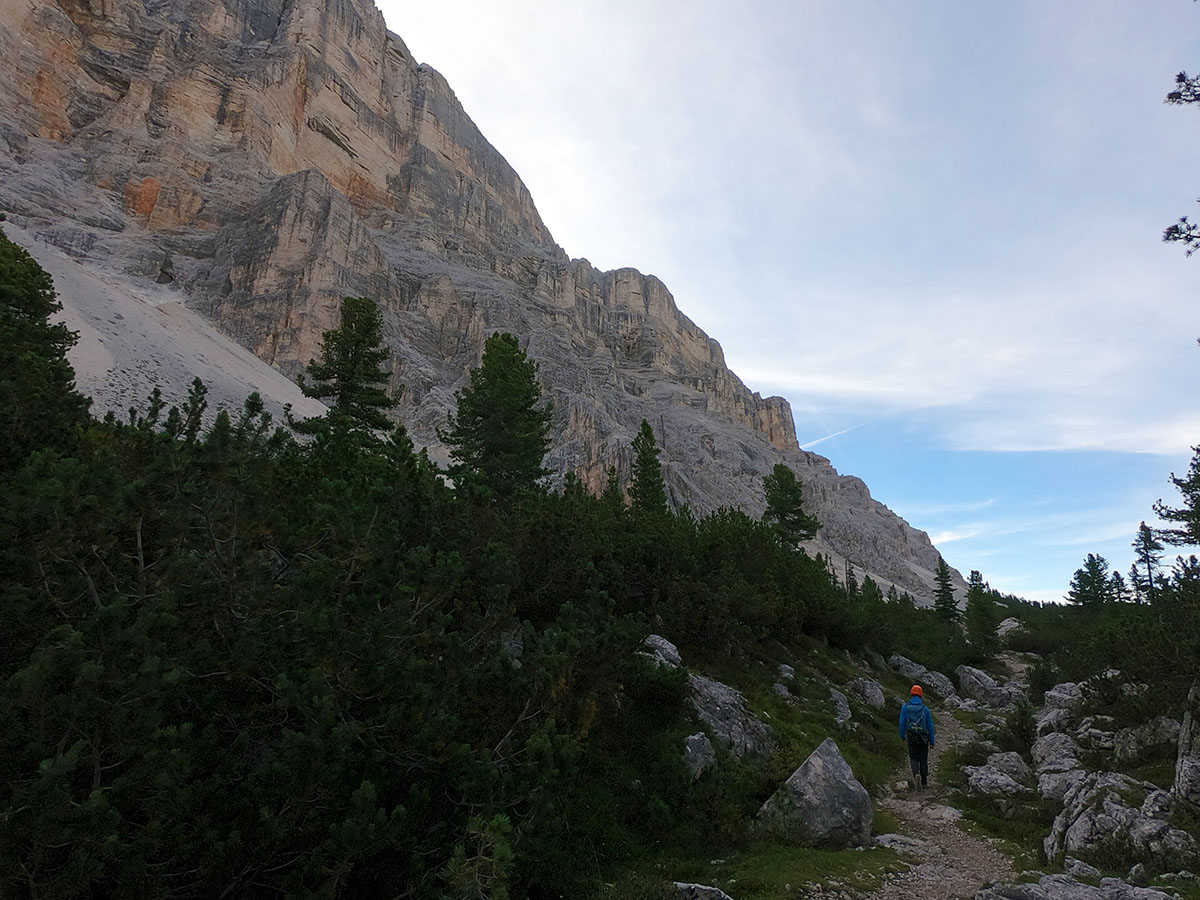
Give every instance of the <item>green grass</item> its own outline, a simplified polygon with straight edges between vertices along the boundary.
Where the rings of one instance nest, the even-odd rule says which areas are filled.
[[[712,858],[684,858],[665,855],[626,871],[603,883],[589,896],[590,900],[654,900],[671,897],[669,882],[679,881],[718,886],[739,900],[777,900],[786,894],[788,884],[795,896],[803,896],[798,890],[805,884],[819,881],[824,887],[868,891],[879,888],[883,874],[904,870],[908,867],[891,851],[883,849],[828,851],[791,846],[773,842],[762,842],[747,849]]]

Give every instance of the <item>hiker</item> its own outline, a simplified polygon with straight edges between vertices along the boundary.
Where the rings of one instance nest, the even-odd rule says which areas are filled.
[[[928,750],[935,745],[935,729],[931,710],[924,704],[922,685],[912,685],[910,700],[902,705],[899,720],[900,738],[907,740],[912,774],[911,784],[916,788],[919,774],[921,789],[928,785]]]

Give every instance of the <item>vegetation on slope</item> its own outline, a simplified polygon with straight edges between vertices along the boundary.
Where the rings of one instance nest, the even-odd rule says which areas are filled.
[[[329,416],[278,429],[253,395],[240,412],[206,416],[205,386],[197,382],[183,407],[166,410],[157,393],[126,421],[89,419],[63,356],[71,337],[46,323],[54,303],[49,281],[24,250],[0,237],[0,327],[27,337],[0,344],[6,389],[0,431],[8,442],[0,477],[0,679],[0,893],[18,897],[382,896],[445,897],[559,896],[648,849],[686,845],[710,854],[746,845],[746,818],[833,724],[791,726],[781,710],[779,771],[724,760],[719,774],[692,784],[682,760],[683,737],[694,730],[681,672],[656,668],[635,651],[651,630],[667,634],[687,656],[742,687],[764,709],[780,703],[760,674],[784,658],[799,664],[827,648],[899,650],[935,663],[967,647],[958,629],[875,590],[847,588],[792,543],[805,528],[797,486],[774,472],[781,504],[764,524],[732,509],[701,519],[654,503],[652,465],[641,466],[631,507],[618,483],[596,498],[570,478],[561,494],[546,490],[530,450],[545,446],[534,368],[509,336],[494,336],[450,427],[458,448],[453,487],[398,427],[386,433],[373,427],[389,399],[377,390],[370,304],[350,302],[311,374],[310,391],[337,401]],[[890,720],[880,717],[845,752],[869,782],[891,767]],[[523,425],[510,431],[487,415],[508,407]]]

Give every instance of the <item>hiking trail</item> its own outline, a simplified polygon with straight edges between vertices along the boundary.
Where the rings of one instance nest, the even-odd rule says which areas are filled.
[[[909,867],[908,871],[883,875],[883,885],[871,892],[846,892],[841,895],[856,900],[871,898],[895,898],[899,900],[955,900],[972,897],[989,883],[1015,881],[1017,873],[1011,860],[998,849],[999,843],[969,833],[961,824],[962,812],[946,804],[950,791],[931,776],[930,786],[919,792],[900,791],[877,803],[899,821],[901,838],[892,845]],[[931,770],[935,770],[934,760],[960,740],[964,726],[948,711],[938,717],[939,742],[931,754]],[[906,762],[895,780],[905,781],[909,774]]]

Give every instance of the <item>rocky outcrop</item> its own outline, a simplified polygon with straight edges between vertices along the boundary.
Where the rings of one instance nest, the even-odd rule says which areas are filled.
[[[1187,699],[1188,707],[1181,726],[1177,748],[1176,768],[1173,791],[1176,798],[1200,807],[1200,679],[1192,684]]]
[[[1164,716],[1159,716],[1137,726],[1125,728],[1116,732],[1113,741],[1113,750],[1118,762],[1128,762],[1138,758],[1151,749],[1168,745],[1173,748],[1177,746],[1182,724],[1177,720]]]
[[[697,715],[711,731],[716,740],[737,758],[748,757],[763,760],[768,759],[775,753],[775,742],[770,728],[750,713],[744,696],[734,688],[704,676],[689,675],[689,685],[692,703]]]
[[[956,670],[960,689],[963,695],[989,706],[1001,708],[1010,706],[1023,696],[1023,689],[1017,684],[1010,682],[1002,685],[989,675],[981,670],[970,666],[960,665]]]
[[[721,347],[688,319],[662,281],[631,269],[599,271],[584,259],[571,259],[555,242],[520,177],[480,133],[440,74],[416,60],[369,0],[106,0],[0,0],[0,206],[29,238],[35,255],[57,247],[106,284],[132,296],[176,296],[280,372],[294,376],[312,358],[344,295],[368,295],[380,303],[391,350],[393,388],[405,387],[397,414],[437,461],[446,456],[437,434],[490,332],[511,330],[538,363],[555,410],[553,447],[547,462],[559,478],[572,471],[598,492],[612,466],[627,480],[633,460],[629,445],[642,418],[655,424],[671,502],[704,513],[723,506],[762,510],[761,478],[781,461],[794,469],[823,528],[810,548],[853,563],[928,602],[938,555],[930,540],[874,500],[862,480],[839,475],[825,458],[799,450],[788,402],[751,391],[726,365]],[[81,373],[80,384],[97,397],[96,411],[129,406],[109,385],[131,382],[130,393],[143,397],[150,389],[137,349]]]
[[[1118,773],[1092,773],[1083,778],[1065,797],[1063,811],[1056,817],[1050,833],[1043,843],[1047,860],[1057,860],[1063,852],[1098,851],[1108,845],[1129,846],[1146,860],[1167,864],[1196,858],[1197,848],[1195,839],[1186,832],[1173,827],[1170,822],[1175,801],[1171,794],[1145,782],[1139,782]]]
[[[1118,879],[1110,878],[1101,879],[1098,886],[1082,882],[1068,874],[1045,875],[1035,884],[1022,884],[993,886],[975,894],[975,900],[1173,900],[1172,895],[1157,890],[1132,886]]]
[[[832,739],[828,737],[763,805],[756,816],[756,829],[776,837],[808,846],[835,849],[850,846],[869,845],[874,812],[869,794],[857,780]]]
[[[676,669],[682,665],[681,657],[675,645],[665,638],[656,634],[652,634],[643,639],[644,655],[649,657],[658,665]]]

